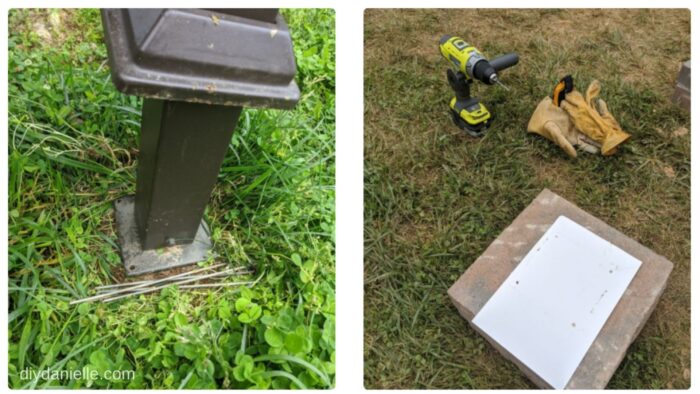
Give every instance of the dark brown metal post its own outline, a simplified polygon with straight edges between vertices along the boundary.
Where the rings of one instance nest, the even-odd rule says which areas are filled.
[[[205,260],[212,246],[203,214],[243,106],[279,108],[293,108],[300,95],[294,80],[296,69],[290,33],[284,20],[277,10],[125,9],[102,10],[102,17],[113,82],[119,91],[144,97],[136,194],[115,200],[117,232],[127,274],[132,275],[156,271]]]
[[[144,99],[135,208],[136,220],[143,249],[152,249],[168,246],[191,243],[194,239],[213,188],[239,116],[241,108],[152,99]]]

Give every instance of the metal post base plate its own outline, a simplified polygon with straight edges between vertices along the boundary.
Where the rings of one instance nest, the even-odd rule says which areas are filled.
[[[126,274],[130,276],[148,273],[195,263],[207,259],[211,246],[209,230],[203,219],[200,225],[193,242],[189,244],[178,245],[150,250],[143,250],[139,240],[134,210],[134,196],[128,196],[117,199],[114,204],[118,236],[122,259],[124,263]]]

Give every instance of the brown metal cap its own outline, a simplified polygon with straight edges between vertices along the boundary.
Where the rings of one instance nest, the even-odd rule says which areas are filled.
[[[299,90],[294,80],[296,68],[291,38],[287,25],[277,10],[246,10],[242,13],[223,10],[173,9],[104,9],[102,16],[113,82],[120,91],[127,94],[162,99],[234,106],[283,108],[292,108],[299,99]]]

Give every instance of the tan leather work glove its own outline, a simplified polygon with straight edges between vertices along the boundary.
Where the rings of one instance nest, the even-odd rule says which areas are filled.
[[[567,94],[565,98],[561,103],[561,107],[568,113],[576,128],[600,145],[602,155],[606,156],[614,154],[620,144],[630,138],[630,135],[623,131],[618,123],[612,115],[608,111],[606,103],[601,99],[597,99],[600,92],[600,83],[595,79],[589,86],[586,92],[586,99],[579,92],[575,90]]]
[[[578,146],[582,149],[591,153],[599,153],[599,145],[589,139],[576,128],[566,111],[561,108],[554,105],[550,97],[545,97],[538,105],[533,114],[528,124],[527,131],[538,134],[550,140],[558,145],[571,157],[576,157],[577,153],[574,146]]]

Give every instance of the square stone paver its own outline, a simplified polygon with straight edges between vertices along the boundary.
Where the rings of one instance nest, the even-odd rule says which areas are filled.
[[[665,287],[673,266],[670,261],[638,243],[549,190],[545,189],[536,198],[489,246],[452,286],[447,292],[463,318],[507,358],[513,362],[540,388],[551,388],[547,383],[471,323],[473,319],[512,271],[559,216],[564,215],[638,259],[643,263],[566,386],[567,389],[601,389],[605,387],[622,360],[628,348],[641,330],[657,303]]]

